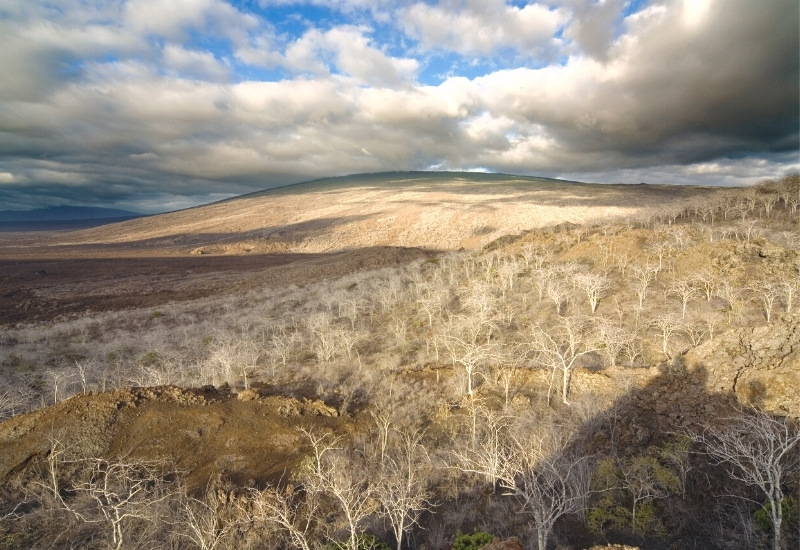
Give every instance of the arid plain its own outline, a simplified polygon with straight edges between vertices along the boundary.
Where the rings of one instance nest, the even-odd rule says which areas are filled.
[[[195,208],[76,231],[0,233],[0,318],[5,322],[51,319],[63,314],[152,305],[263,285],[303,284],[331,276],[406,262],[439,251],[478,248],[502,236],[563,223],[580,224],[646,216],[661,209],[714,193],[716,189],[659,185],[604,185],[495,174],[418,172],[362,175],[327,179],[270,190]]]

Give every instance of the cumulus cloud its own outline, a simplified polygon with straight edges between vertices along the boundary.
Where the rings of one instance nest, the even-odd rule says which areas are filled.
[[[617,23],[626,4],[625,0],[606,0],[602,1],[588,0],[564,0],[563,6],[570,14],[569,19],[563,34],[566,39],[573,41],[579,51],[596,58],[605,60],[610,46],[613,42]]]
[[[557,41],[553,36],[565,19],[565,13],[538,3],[529,3],[522,7],[508,5],[502,0],[446,0],[438,5],[417,2],[402,11],[401,19],[406,32],[419,40],[425,48],[439,48],[466,54],[486,55],[503,48],[513,48],[527,56],[549,56]]]
[[[159,204],[184,205],[309,178],[357,172],[429,168],[484,169],[587,180],[662,183],[745,183],[798,168],[798,99],[797,2],[789,0],[755,4],[747,0],[665,1],[623,18],[620,3],[566,1],[553,8],[531,3],[520,8],[497,1],[399,5],[394,22],[419,40],[403,46],[404,36],[385,38],[385,27],[333,23],[287,35],[268,21],[218,0],[135,0],[112,2],[73,0],[74,11],[62,18],[44,2],[7,3],[0,26],[0,59],[10,77],[0,80],[0,202],[13,208],[70,202],[149,208]],[[509,48],[534,53],[514,58],[513,66],[475,76],[454,76],[443,81],[420,81],[427,58],[415,56],[422,44],[476,56]],[[421,29],[441,12],[455,14],[451,28],[465,31],[460,43],[447,31]],[[226,42],[226,48],[211,48],[190,37],[199,33],[205,38]],[[431,16],[409,31],[414,9]],[[544,53],[558,50],[560,61],[543,65]],[[367,10],[354,4],[338,10]],[[483,21],[483,35],[473,26]]]
[[[167,44],[163,51],[163,63],[166,68],[180,74],[195,78],[219,81],[227,79],[229,72],[228,67],[209,52],[203,51],[191,50],[175,44]]]
[[[252,36],[244,43],[239,46],[234,52],[234,56],[240,61],[245,64],[253,66],[258,66],[270,68],[279,66],[283,62],[283,57],[276,44],[275,39],[271,32],[260,32]]]
[[[353,26],[338,26],[324,32],[317,29],[311,29],[287,47],[285,53],[282,57],[267,59],[268,63],[281,65],[296,73],[319,75],[328,74],[334,70],[351,76],[360,82],[381,86],[401,86],[412,82],[419,67],[419,62],[411,58],[392,57],[372,45],[370,39],[364,34],[364,30]]]
[[[127,0],[124,11],[124,23],[135,31],[154,34],[175,39],[181,38],[189,28],[213,28],[218,34],[243,41],[245,30],[255,28],[258,24],[258,20],[255,16],[240,11],[224,0]]]

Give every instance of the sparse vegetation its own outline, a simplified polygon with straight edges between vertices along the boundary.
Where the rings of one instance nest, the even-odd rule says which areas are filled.
[[[796,303],[800,273],[799,176],[752,188],[720,191],[645,217],[575,227],[563,225],[503,238],[476,252],[451,252],[390,268],[354,273],[305,286],[265,288],[145,309],[98,313],[60,322],[6,326],[0,334],[0,419],[0,548],[348,548],[477,548],[494,538],[521,537],[528,548],[582,548],[608,540],[651,548],[794,548],[798,542],[797,523],[784,517],[798,500],[800,326]],[[208,460],[194,452],[215,432],[225,431],[224,455]],[[222,416],[182,415],[180,410],[212,410]],[[223,414],[237,415],[243,425],[225,425]],[[152,441],[155,433],[175,433],[170,441]],[[133,386],[116,394],[96,394]]]

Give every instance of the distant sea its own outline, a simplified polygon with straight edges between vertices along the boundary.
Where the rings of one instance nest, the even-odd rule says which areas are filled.
[[[89,219],[69,220],[53,220],[49,221],[45,220],[27,221],[0,221],[0,233],[17,232],[46,231],[62,231],[84,229],[111,223],[119,222],[135,218],[141,216],[126,216],[121,217]]]

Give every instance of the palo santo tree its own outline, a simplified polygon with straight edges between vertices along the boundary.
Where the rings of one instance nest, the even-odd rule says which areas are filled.
[[[505,495],[516,497],[520,504],[520,512],[529,514],[537,534],[537,546],[539,550],[546,550],[549,538],[556,521],[566,515],[578,513],[585,509],[587,499],[591,491],[591,470],[588,457],[575,453],[568,448],[569,440],[557,435],[558,429],[552,426],[546,435],[514,434],[501,423],[494,426],[490,437],[484,440],[490,448],[457,458],[456,467],[465,473],[482,475],[490,479],[494,478]]]
[[[596,312],[600,300],[611,287],[611,281],[607,276],[599,273],[587,272],[589,273],[579,273],[575,275],[573,280],[574,284],[586,294],[592,315]]]
[[[694,439],[701,444],[705,451],[717,464],[727,466],[730,477],[758,490],[763,500],[751,500],[764,510],[772,525],[773,541],[772,550],[782,550],[782,534],[784,495],[785,484],[800,470],[800,430],[795,420],[785,417],[775,417],[764,411],[752,410],[742,412],[722,426],[709,426],[703,431],[694,435]]]
[[[73,462],[85,467],[79,478],[70,485],[71,492],[78,497],[85,497],[89,506],[76,507],[74,497],[68,501],[63,498],[60,483],[60,468],[67,460],[64,446],[59,442],[53,442],[48,458],[48,487],[61,507],[83,522],[102,524],[108,529],[111,549],[118,550],[124,547],[130,527],[137,521],[153,522],[157,519],[156,505],[176,495],[175,485],[167,480],[168,476],[164,464],[158,462],[111,460],[100,458],[79,459]]]
[[[562,371],[562,384],[561,395],[563,404],[569,404],[568,399],[570,378],[573,369],[580,358],[599,349],[590,336],[589,329],[589,324],[585,318],[575,316],[562,318],[558,324],[548,327],[537,325],[531,328],[529,348],[535,354],[536,360],[551,370],[551,382],[548,391],[548,403],[550,399],[553,380],[557,371]]]
[[[431,507],[426,476],[426,465],[430,463],[427,451],[422,442],[422,433],[418,431],[398,432],[396,444],[386,456],[380,468],[374,490],[375,499],[381,504],[381,514],[388,520],[397,544],[397,550],[402,550],[404,538],[418,522],[420,515]]]

